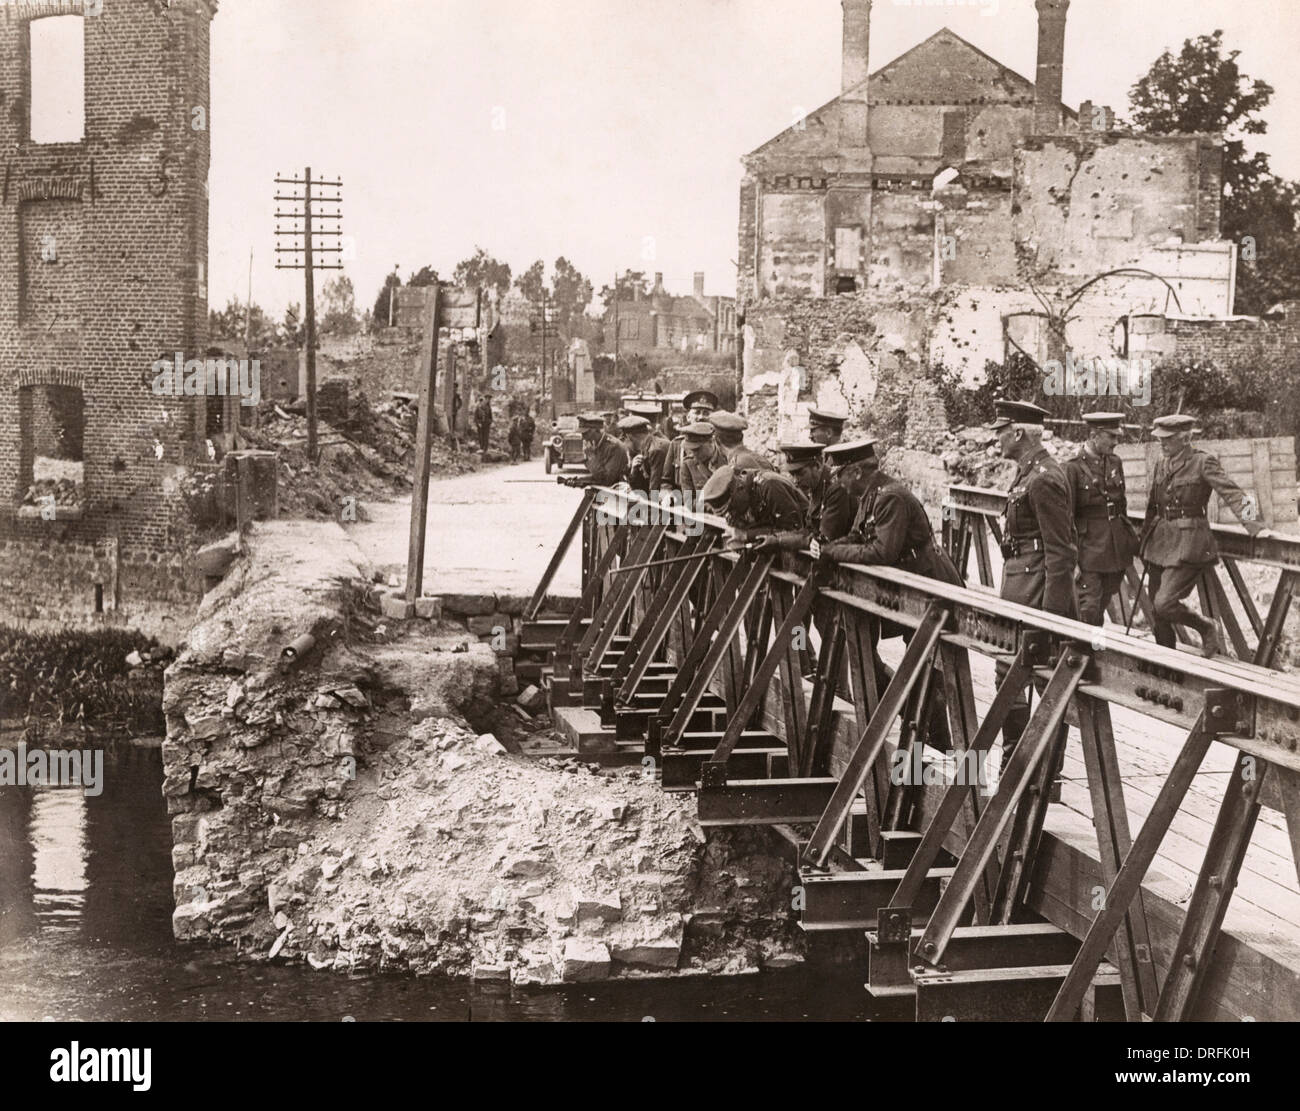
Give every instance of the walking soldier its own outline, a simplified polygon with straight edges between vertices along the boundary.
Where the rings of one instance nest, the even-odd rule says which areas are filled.
[[[1131,567],[1138,548],[1138,536],[1128,517],[1123,462],[1115,455],[1115,448],[1123,434],[1123,415],[1116,413],[1091,413],[1082,418],[1089,427],[1090,437],[1077,456],[1066,463],[1064,470],[1070,485],[1078,544],[1078,573],[1076,581],[1080,621],[1101,626],[1111,600],[1119,590],[1126,570]]]
[[[1160,440],[1163,453],[1152,478],[1142,536],[1141,553],[1148,574],[1155,621],[1154,634],[1159,645],[1176,647],[1174,625],[1190,626],[1200,632],[1203,655],[1212,656],[1221,649],[1217,623],[1194,612],[1183,602],[1207,569],[1218,562],[1218,553],[1206,512],[1211,490],[1218,493],[1252,537],[1264,529],[1253,501],[1228,477],[1218,459],[1190,445],[1196,420],[1188,415],[1173,415],[1156,419],[1153,435]]]

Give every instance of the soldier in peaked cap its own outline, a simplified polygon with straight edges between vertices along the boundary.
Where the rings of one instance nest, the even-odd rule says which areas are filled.
[[[707,390],[696,390],[685,395],[682,404],[687,417],[675,430],[677,434],[670,439],[670,448],[666,458],[660,488],[664,490],[676,490],[686,495],[688,487],[681,484],[687,447],[685,429],[692,424],[707,423],[711,414],[718,406],[718,400],[715,394]],[[692,487],[691,494],[698,493],[699,487]]]
[[[1196,422],[1190,415],[1173,415],[1156,419],[1152,434],[1161,442],[1162,458],[1157,461],[1151,483],[1141,542],[1141,554],[1149,576],[1157,643],[1167,647],[1176,647],[1174,625],[1191,626],[1201,634],[1203,655],[1212,656],[1221,649],[1217,623],[1192,611],[1184,602],[1206,570],[1218,562],[1218,552],[1205,511],[1211,491],[1217,492],[1252,537],[1264,529],[1252,500],[1228,477],[1218,459],[1190,445]]]
[[[1077,561],[1069,485],[1062,469],[1041,444],[1046,411],[1030,402],[998,401],[995,420],[985,427],[997,433],[1001,455],[1017,463],[1018,471],[1009,492],[1003,534],[1004,571],[1001,594],[1003,598],[1072,619],[1078,617],[1073,582]]]
[[[805,523],[811,539],[818,534],[823,501],[830,482],[830,474],[822,459],[823,445],[809,441],[781,444],[777,447],[783,457],[781,471],[792,479],[809,504]]]
[[[688,424],[683,431],[678,454],[676,473],[671,482],[672,487],[679,491],[687,508],[698,508],[699,497],[710,476],[725,463],[725,458],[713,439],[713,426],[706,421]],[[670,481],[666,473],[661,480],[661,488]]]
[[[584,451],[588,472],[587,476],[563,476],[558,480],[562,485],[575,486],[596,485],[610,487],[624,481],[627,476],[628,459],[623,446],[605,430],[605,417],[599,413],[585,413],[578,417],[580,430],[584,441]]]
[[[934,542],[932,527],[924,506],[906,485],[882,471],[874,449],[875,439],[829,446],[824,453],[838,469],[835,480],[854,506],[854,518],[845,536],[830,543],[814,541],[811,550],[816,557],[834,562],[889,566],[959,586],[963,581],[951,559]],[[951,748],[941,679],[931,687],[933,702],[925,741],[940,750]],[[911,630],[882,619],[876,627],[881,638],[900,636],[910,642]],[[893,677],[893,672],[874,654],[878,689],[882,690]]]
[[[759,551],[797,550],[806,543],[805,520],[807,502],[790,477],[775,471],[740,470],[724,464],[711,476],[701,492],[701,504],[704,511],[724,516],[730,526],[738,531],[746,542],[760,540]]]
[[[777,470],[772,463],[745,445],[744,434],[748,427],[748,422],[736,413],[725,411],[716,411],[708,418],[714,429],[714,439],[728,463],[738,470]]]
[[[665,460],[669,447],[669,442],[653,428],[648,418],[642,415],[629,415],[621,420],[618,425],[619,431],[629,445],[628,453],[631,457],[628,470],[628,482],[632,489],[648,496],[651,492],[659,490]]]
[[[827,446],[838,444],[842,439],[844,427],[848,420],[849,415],[810,407],[809,414],[809,439]]]
[[[1080,621],[1102,626],[1110,601],[1119,590],[1126,570],[1131,566],[1138,549],[1138,537],[1128,517],[1123,463],[1114,452],[1123,435],[1123,413],[1102,413],[1085,414],[1082,418],[1089,428],[1089,438],[1076,457],[1065,463],[1064,470],[1071,489],[1078,546],[1078,571],[1076,582]]]
[[[1002,552],[1004,559],[1001,598],[1076,620],[1078,614],[1074,585],[1077,557],[1070,486],[1064,471],[1041,445],[1046,410],[1029,402],[997,401],[995,420],[985,427],[996,432],[1002,456],[1017,463],[1017,473],[1009,493],[1003,528]],[[1003,728],[1003,768],[1029,720],[1029,703],[1023,691],[1009,709]],[[1000,662],[994,670],[1000,685],[1009,670]]]

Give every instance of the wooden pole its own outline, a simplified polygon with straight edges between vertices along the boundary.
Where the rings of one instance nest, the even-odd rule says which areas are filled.
[[[421,596],[423,587],[423,570],[426,536],[432,435],[441,309],[440,284],[435,284],[426,317],[425,343],[421,353],[421,374],[419,386],[419,402],[406,585],[406,603],[413,604]]]
[[[313,464],[317,461],[317,442],[318,438],[316,396],[316,323],[314,299],[313,224],[312,201],[312,170],[307,166],[305,174],[304,212],[305,296],[306,326],[306,385],[307,451],[309,462]]]

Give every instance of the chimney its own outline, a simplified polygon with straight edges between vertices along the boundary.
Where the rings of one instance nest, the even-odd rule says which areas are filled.
[[[840,147],[845,148],[865,148],[867,144],[868,95],[865,83],[868,77],[871,0],[841,0],[843,12],[842,59],[842,82],[840,111]],[[857,91],[850,95],[850,91],[858,86]]]
[[[871,0],[841,0],[843,11],[842,71],[842,94],[868,78],[868,55],[870,24]]]
[[[1037,67],[1035,91],[1035,132],[1040,134],[1060,132],[1062,124],[1061,96],[1062,92],[1066,21],[1070,0],[1035,0],[1039,15]]]
[[[705,295],[704,291],[705,285],[705,272],[694,272],[694,296],[703,302]]]

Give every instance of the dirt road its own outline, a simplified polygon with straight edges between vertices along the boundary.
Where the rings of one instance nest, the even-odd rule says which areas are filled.
[[[530,462],[496,467],[472,474],[430,482],[424,588],[437,593],[491,593],[532,594],[582,497],[581,491],[556,485],[554,477],[546,477],[540,457]],[[409,536],[410,499],[365,505],[372,520],[347,526],[350,535],[373,566],[404,581]],[[580,544],[576,542],[550,588],[553,593],[576,595],[580,590]]]

